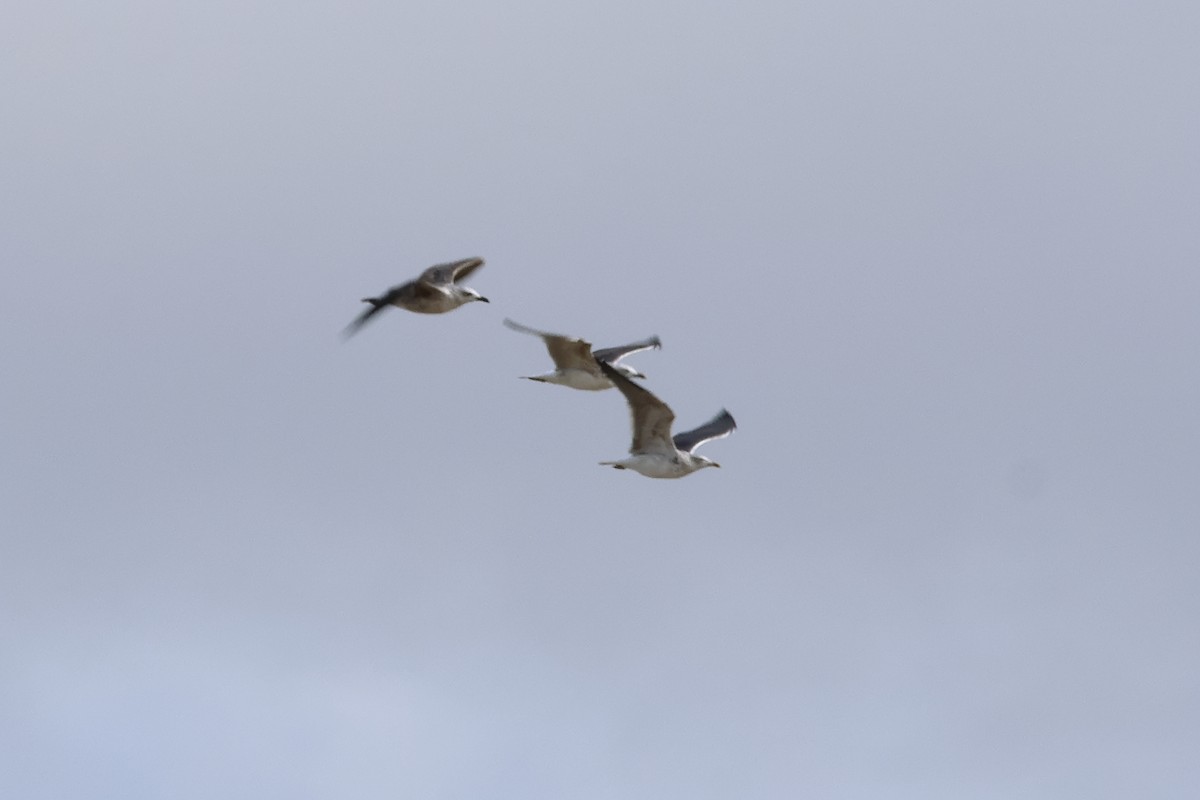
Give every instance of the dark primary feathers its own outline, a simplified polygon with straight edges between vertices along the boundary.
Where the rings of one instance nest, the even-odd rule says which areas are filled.
[[[736,428],[736,422],[730,413],[723,408],[712,420],[690,431],[682,432],[673,436],[673,443],[678,450],[689,453],[705,442],[730,435]]]
[[[631,354],[644,350],[661,348],[662,344],[658,336],[653,336],[642,341],[621,346],[600,349],[593,351],[594,357],[605,362],[614,363]]]
[[[352,336],[355,333],[369,320],[389,304],[387,298],[389,293],[380,298],[363,298],[362,302],[371,304],[371,307],[364,311],[347,326],[343,332],[344,337]]]

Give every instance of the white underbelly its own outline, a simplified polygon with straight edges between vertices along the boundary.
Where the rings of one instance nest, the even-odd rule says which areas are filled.
[[[563,371],[561,377],[561,383],[575,389],[589,391],[596,391],[608,389],[613,387],[612,382],[602,375],[596,375],[585,370],[572,369]]]
[[[628,468],[632,469],[647,477],[665,479],[670,479],[682,477],[690,472],[686,467],[677,460],[668,456],[659,454],[642,454],[629,458],[624,462]]]

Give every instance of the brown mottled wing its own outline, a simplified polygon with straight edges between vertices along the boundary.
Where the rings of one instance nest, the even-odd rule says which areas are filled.
[[[560,369],[571,368],[588,370],[598,375],[598,370],[592,355],[590,343],[584,340],[534,329],[520,324],[510,319],[505,319],[504,324],[512,330],[541,337],[556,367]]]
[[[556,366],[561,369],[568,368],[585,369],[596,373],[595,362],[592,357],[591,344],[583,340],[551,335],[543,337],[550,355]]]
[[[676,451],[670,437],[670,431],[674,418],[673,411],[650,391],[638,385],[604,362],[597,360],[599,367],[627,399],[631,411],[633,436],[630,454],[657,453],[674,456]]]
[[[484,264],[484,259],[476,257],[472,257],[456,261],[435,265],[428,268],[423,272],[418,280],[423,283],[436,284],[450,284],[466,278]]]
[[[723,408],[712,420],[692,430],[679,433],[672,439],[676,448],[681,451],[691,453],[699,446],[708,441],[729,436],[736,428],[736,422],[730,413]]]

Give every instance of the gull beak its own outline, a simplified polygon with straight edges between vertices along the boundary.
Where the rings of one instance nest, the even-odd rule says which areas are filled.
[[[490,302],[486,297],[479,296],[478,299],[479,301],[487,303],[491,303]]]

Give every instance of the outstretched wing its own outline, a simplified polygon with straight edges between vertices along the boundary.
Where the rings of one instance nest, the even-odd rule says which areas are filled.
[[[626,345],[597,350],[593,352],[596,359],[614,364],[629,355],[644,350],[661,348],[661,341],[657,335],[644,340]]]
[[[674,416],[672,410],[651,392],[635,383],[605,362],[597,359],[597,363],[602,371],[625,396],[631,411],[633,436],[630,454],[657,453],[675,456],[675,448],[669,435]]]
[[[503,321],[504,325],[515,331],[544,338],[547,337],[552,337],[567,338],[557,334],[551,333],[520,324],[506,317]]]
[[[371,298],[363,298],[362,302],[370,304],[370,308],[364,311],[344,329],[343,334],[347,338],[357,332],[364,324],[389,305],[399,296],[408,291],[413,287],[414,282],[409,282],[404,284],[393,286],[379,297]]]
[[[371,303],[370,307],[364,311],[347,326],[343,332],[343,336],[347,338],[353,335],[368,321],[385,307],[385,304],[375,299],[370,299],[364,298],[364,302]]]
[[[504,324],[512,330],[540,337],[544,342],[551,357],[558,369],[583,369],[599,374],[592,357],[591,344],[584,340],[538,330],[520,324],[510,319],[505,319]]]
[[[723,408],[712,420],[692,430],[680,433],[674,436],[673,441],[674,446],[680,451],[691,453],[699,446],[708,441],[729,436],[736,428],[736,422],[730,413]]]
[[[484,264],[484,259],[477,257],[472,257],[456,261],[435,265],[428,268],[421,274],[419,281],[432,284],[448,284],[463,280]]]

